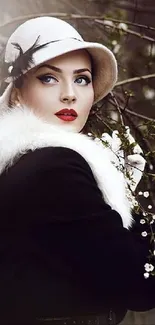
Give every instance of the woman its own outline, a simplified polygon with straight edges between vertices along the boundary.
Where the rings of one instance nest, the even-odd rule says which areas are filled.
[[[4,80],[9,83],[0,100],[0,172],[1,256],[0,283],[1,291],[1,324],[75,324],[110,324],[120,322],[128,309],[144,311],[155,307],[154,291],[155,279],[151,276],[146,280],[143,274],[149,247],[147,240],[142,237],[138,219],[135,224],[131,211],[131,203],[126,197],[126,182],[123,175],[112,165],[108,149],[99,146],[82,132],[93,104],[98,101],[111,91],[117,79],[117,65],[113,54],[102,44],[85,42],[74,28],[62,20],[50,17],[44,17],[29,20],[17,28],[8,41],[5,53],[5,61],[2,72]],[[144,169],[145,162],[143,159],[142,164]]]

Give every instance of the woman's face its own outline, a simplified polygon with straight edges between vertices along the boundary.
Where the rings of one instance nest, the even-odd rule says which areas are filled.
[[[38,116],[43,117],[46,121],[58,126],[62,126],[65,130],[75,132],[80,132],[84,126],[86,122],[94,100],[94,91],[92,82],[91,61],[88,53],[84,50],[80,50],[71,52],[50,60],[31,70],[25,75],[23,84],[18,93],[18,98],[21,103],[26,105],[32,109]],[[62,109],[73,110],[73,111],[60,112]],[[59,115],[55,115],[59,112]]]

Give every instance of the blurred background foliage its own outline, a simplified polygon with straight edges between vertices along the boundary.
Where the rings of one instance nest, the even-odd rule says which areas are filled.
[[[143,150],[147,163],[144,176],[136,192],[137,198],[140,203],[143,207],[144,216],[155,214],[155,85],[155,21],[154,17],[155,13],[155,0],[64,0],[0,0],[0,51],[2,51],[8,38],[15,29],[23,22],[29,18],[42,15],[51,15],[65,20],[72,24],[83,36],[85,40],[103,43],[109,47],[115,55],[118,62],[119,76],[117,84],[112,93],[107,96],[101,102],[94,106],[84,131],[92,133],[94,137],[100,137],[103,132],[107,132],[111,134],[113,130],[117,129],[123,133],[125,125],[129,126],[132,134]],[[129,312],[122,324],[126,325],[129,324],[154,324],[155,316],[154,310],[147,313],[137,313]],[[124,149],[128,150],[125,142]]]

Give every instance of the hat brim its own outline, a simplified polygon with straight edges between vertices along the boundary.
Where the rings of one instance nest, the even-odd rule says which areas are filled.
[[[113,88],[117,80],[117,63],[115,58],[112,52],[108,48],[101,44],[97,43],[88,42],[82,41],[75,39],[67,39],[51,43],[46,46],[33,54],[33,64],[26,72],[35,67],[51,59],[65,54],[76,50],[85,49],[90,53],[92,59],[93,69],[93,75],[94,97],[94,103],[96,103],[108,94]],[[11,86],[8,91],[7,92],[7,88],[4,93],[0,100],[0,104],[3,96],[3,102],[5,102],[5,92],[6,94],[6,102],[9,95],[9,90],[11,94]],[[7,78],[7,82],[11,82],[11,78]]]

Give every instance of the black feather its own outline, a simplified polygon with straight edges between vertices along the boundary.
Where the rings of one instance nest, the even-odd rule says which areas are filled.
[[[23,51],[19,44],[15,43],[13,43],[14,46],[19,49],[19,55],[13,64],[13,68],[10,75],[14,78],[16,78],[22,75],[23,73],[23,71],[27,71],[31,66],[34,62],[33,58],[33,54],[37,51],[47,46],[50,42],[40,45],[38,43],[40,36],[38,36],[35,42],[28,50],[23,53]]]
[[[23,50],[22,49],[18,43],[10,43],[15,46],[14,47],[20,51],[20,55],[21,55],[23,54]]]
[[[11,43],[13,44],[15,48],[19,50],[19,54],[15,61],[13,62],[8,63],[4,62],[4,57],[0,73],[0,78],[1,80],[5,80],[6,78],[11,76],[13,79],[14,80],[15,80],[23,75],[23,72],[27,71],[31,66],[34,62],[33,58],[33,54],[37,51],[47,46],[50,42],[40,45],[38,44],[40,37],[41,36],[38,36],[35,42],[28,50],[23,53],[23,51],[21,47],[18,43]],[[12,67],[12,69],[10,73],[9,73],[8,69],[11,65]]]

